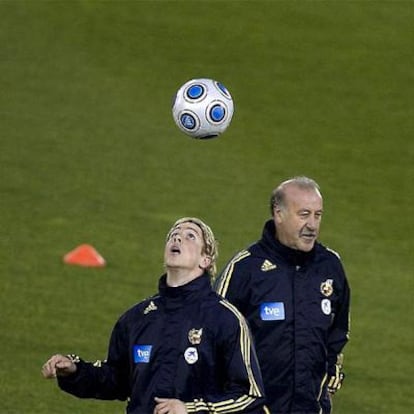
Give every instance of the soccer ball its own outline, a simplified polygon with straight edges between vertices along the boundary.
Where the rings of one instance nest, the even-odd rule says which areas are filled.
[[[200,139],[215,138],[224,132],[230,125],[234,110],[233,100],[229,92],[223,84],[214,80],[205,78],[190,80],[180,87],[175,96],[173,102],[172,112],[174,120],[179,129],[191,137]]]

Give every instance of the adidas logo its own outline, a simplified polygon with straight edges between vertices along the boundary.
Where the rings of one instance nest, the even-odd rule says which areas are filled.
[[[276,269],[277,266],[266,259],[262,264],[261,267],[261,271],[266,272],[271,270]]]
[[[150,303],[145,309],[143,313],[146,314],[147,314],[152,311],[157,310],[157,306],[155,305],[153,301],[150,302]]]

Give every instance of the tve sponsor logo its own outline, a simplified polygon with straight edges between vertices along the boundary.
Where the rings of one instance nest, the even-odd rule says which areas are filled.
[[[266,303],[262,303],[260,307],[260,315],[261,319],[265,321],[278,320],[284,320],[285,318],[285,314],[284,303],[282,302],[270,302]]]
[[[152,346],[153,345],[135,345],[133,349],[134,355],[134,362],[137,363],[149,363],[151,354]]]

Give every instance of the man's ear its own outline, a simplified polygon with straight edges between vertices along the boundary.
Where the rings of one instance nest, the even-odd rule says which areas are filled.
[[[201,260],[200,264],[200,268],[207,269],[210,265],[212,261],[211,257],[207,255],[205,255]]]
[[[276,223],[280,223],[282,220],[283,211],[282,210],[276,203],[273,208],[273,216]]]

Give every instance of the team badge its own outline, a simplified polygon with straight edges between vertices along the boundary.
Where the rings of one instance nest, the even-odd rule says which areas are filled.
[[[323,295],[327,297],[331,296],[333,292],[333,279],[327,279],[326,281],[322,282],[320,286],[320,290]]]
[[[189,347],[185,350],[184,355],[184,357],[187,363],[189,364],[193,364],[197,362],[198,360],[198,353],[196,348],[194,347]]]
[[[323,299],[321,302],[321,308],[322,312],[326,315],[330,315],[331,313],[331,301],[328,299]]]
[[[198,329],[194,329],[193,327],[188,333],[188,338],[189,342],[193,345],[196,345],[201,343],[201,339],[203,330],[202,328]]]

